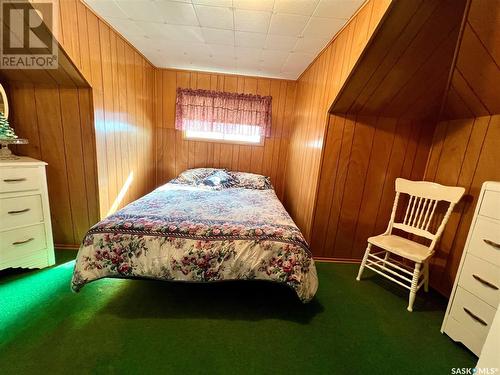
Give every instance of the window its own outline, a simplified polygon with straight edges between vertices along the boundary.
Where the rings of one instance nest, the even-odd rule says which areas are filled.
[[[253,95],[217,92],[203,90],[179,89],[177,90],[176,113],[176,129],[183,131],[186,139],[236,143],[245,143],[257,145],[263,145],[265,136],[270,136],[271,116],[271,97],[265,97]]]

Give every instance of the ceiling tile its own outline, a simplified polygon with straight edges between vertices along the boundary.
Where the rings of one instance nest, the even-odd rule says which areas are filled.
[[[192,25],[199,25],[197,17],[192,4],[173,1],[161,0],[157,0],[156,3],[162,15],[165,22],[173,24]]]
[[[351,17],[363,3],[365,0],[321,0],[318,5],[313,15],[319,17],[340,18],[347,19]]]
[[[278,35],[268,35],[266,41],[265,48],[269,50],[288,51],[292,51],[298,39],[297,37],[284,36]]]
[[[167,40],[182,42],[197,42],[204,43],[204,40],[201,27],[193,26],[173,25],[169,24],[159,23],[137,22],[137,24],[140,28],[145,30],[150,37],[155,38],[164,38]]]
[[[270,34],[278,35],[293,36],[298,36],[303,30],[309,18],[310,17],[297,15],[287,14],[273,14],[269,31]]]
[[[195,5],[195,10],[201,25],[201,26],[208,27],[226,29],[233,29],[233,11],[229,8],[198,5]]]
[[[235,26],[235,30],[241,31],[245,31],[261,33],[267,33],[268,31],[271,14],[270,12],[257,11],[249,10],[244,10],[236,9],[234,12]]]
[[[106,1],[98,0],[86,0],[86,2],[95,12],[104,17],[109,16],[116,18],[129,18],[120,8],[115,1],[110,0]]]
[[[266,34],[235,31],[235,46],[239,47],[264,48],[266,40]]]
[[[260,62],[262,50],[260,49],[254,48],[250,48],[236,47],[235,50],[235,56],[238,61],[252,62],[253,63],[257,64]]]
[[[260,60],[261,66],[264,68],[268,67],[269,69],[276,70],[280,70],[283,65],[286,61],[290,53],[285,51],[272,51],[266,50],[262,52]]]
[[[140,1],[132,0],[117,0],[118,5],[129,18],[137,21],[158,22],[164,22],[163,18],[161,13],[157,7],[155,2],[151,0]]]
[[[317,5],[318,1],[316,0],[275,0],[274,10],[279,13],[287,13],[308,16],[312,15]]]
[[[273,10],[274,0],[233,0],[233,7],[237,9],[257,10],[264,11],[269,11]]]
[[[86,0],[90,7],[103,18],[157,66],[244,74],[292,79],[297,78],[361,4],[363,0]]]
[[[294,49],[294,52],[302,52],[307,53],[318,54],[328,43],[331,40],[327,38],[320,38],[307,37],[303,38],[300,38],[297,43]]]
[[[146,32],[135,23],[137,22],[127,19],[123,19],[111,17],[106,17],[106,21],[111,25],[122,35],[126,37],[133,36],[145,36]]]
[[[208,5],[212,6],[227,7],[232,7],[232,0],[192,0],[192,3],[195,4]]]
[[[235,58],[235,51],[234,47],[230,46],[220,45],[211,44],[213,45],[209,45],[210,50],[213,58],[217,60],[224,61],[233,61]]]
[[[335,34],[345,24],[347,20],[315,17],[312,17],[305,28],[303,34],[304,38],[305,37],[330,38],[331,39]]]
[[[307,67],[313,60],[316,56],[314,54],[298,53],[294,53],[289,56],[287,60],[283,66],[283,72],[297,73],[297,76],[304,71]]]
[[[202,33],[206,43],[211,44],[218,44],[234,46],[235,42],[234,31],[230,30],[219,29],[207,28],[202,28]]]

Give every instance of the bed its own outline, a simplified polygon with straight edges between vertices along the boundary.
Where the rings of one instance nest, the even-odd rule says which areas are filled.
[[[106,277],[131,278],[147,278],[172,281],[197,282],[215,282],[229,280],[266,280],[286,285],[294,290],[301,301],[308,302],[314,297],[318,286],[316,270],[307,242],[278,199],[268,179],[264,176],[218,169],[200,168],[183,172],[180,176],[127,206],[93,226],[85,236],[77,256],[71,284],[73,291],[78,292],[86,283]]]

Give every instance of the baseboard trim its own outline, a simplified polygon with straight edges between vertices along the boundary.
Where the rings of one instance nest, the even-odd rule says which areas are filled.
[[[55,244],[54,247],[59,250],[78,250],[80,246],[81,245],[73,244]]]
[[[348,258],[344,258],[324,257],[319,257],[313,256],[313,259],[318,262],[337,263],[357,264],[361,263],[361,259]]]

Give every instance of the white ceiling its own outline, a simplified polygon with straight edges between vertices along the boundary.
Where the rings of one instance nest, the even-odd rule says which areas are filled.
[[[296,79],[362,4],[365,0],[186,0],[182,1],[160,0],[85,0],[88,5],[111,25],[158,67],[208,71],[291,79]]]

